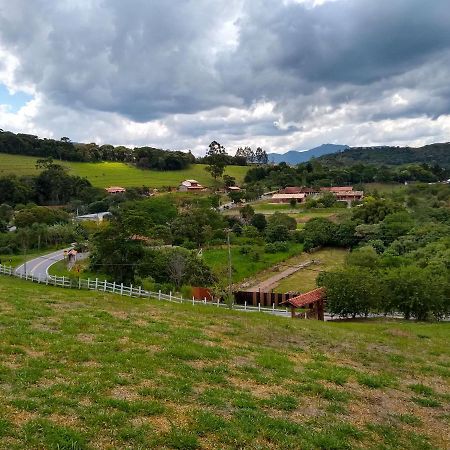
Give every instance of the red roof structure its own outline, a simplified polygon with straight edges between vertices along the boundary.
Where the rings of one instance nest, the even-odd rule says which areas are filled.
[[[302,192],[302,188],[300,187],[289,186],[279,191],[280,194],[298,194]]]
[[[323,191],[328,191],[337,193],[340,192],[344,192],[353,191],[353,187],[351,186],[336,186],[332,187],[324,187],[320,188],[322,192]]]
[[[304,306],[318,302],[326,298],[326,293],[325,288],[317,288],[317,289],[304,293],[283,302],[289,304],[295,308],[300,308]]]

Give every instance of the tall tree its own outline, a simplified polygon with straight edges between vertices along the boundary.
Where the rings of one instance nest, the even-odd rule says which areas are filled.
[[[206,159],[208,163],[206,170],[211,173],[212,177],[216,180],[217,178],[222,177],[227,163],[227,154],[225,148],[220,144],[216,141],[212,141],[209,145],[206,155]]]
[[[268,156],[265,150],[264,150],[260,147],[259,146],[256,150],[255,155],[255,161],[259,164],[267,164],[268,162]]]

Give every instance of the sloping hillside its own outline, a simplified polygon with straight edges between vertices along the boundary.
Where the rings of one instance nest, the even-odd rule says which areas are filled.
[[[345,449],[354,448],[417,449],[448,448],[449,356],[448,342],[450,335],[448,324],[380,323],[325,323],[278,318],[255,313],[240,313],[204,306],[176,305],[118,297],[99,293],[62,290],[2,277],[0,281],[0,436],[1,448],[53,449],[162,448],[191,449],[200,448]]]
[[[327,155],[320,157],[319,161],[324,164],[332,166],[342,166],[351,165],[359,163],[372,164],[398,165],[414,163],[426,163],[431,165],[437,164],[443,167],[450,167],[450,143],[436,143],[417,148],[407,147],[355,147],[347,149],[341,152]]]
[[[211,185],[213,181],[212,177],[205,169],[206,165],[192,164],[188,169],[168,171],[144,170],[122,162],[104,162],[94,163],[59,161],[57,162],[69,169],[69,174],[85,177],[91,182],[93,186],[102,188],[113,185],[128,187],[140,187],[144,185],[149,187],[176,186],[185,179],[195,179],[206,186]],[[37,158],[29,156],[13,155],[0,153],[0,177],[9,174],[16,174],[17,176],[37,174],[36,165]],[[237,183],[241,183],[249,167],[245,166],[227,166],[225,173],[236,178]]]

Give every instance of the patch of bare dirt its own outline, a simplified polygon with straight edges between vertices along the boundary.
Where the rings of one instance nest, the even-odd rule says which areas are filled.
[[[131,401],[138,400],[139,396],[135,391],[130,389],[130,388],[123,386],[118,386],[114,388],[113,388],[111,392],[110,393],[111,397],[115,398],[115,399]]]

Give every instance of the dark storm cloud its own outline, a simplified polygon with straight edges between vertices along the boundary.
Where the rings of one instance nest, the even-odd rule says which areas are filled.
[[[437,116],[450,112],[450,93],[448,89],[450,44],[450,5],[448,0],[340,0],[313,7],[291,1],[269,0],[248,1],[238,0],[197,1],[171,0],[114,0],[104,1],[0,0],[0,45],[15,55],[20,63],[15,74],[17,81],[34,85],[37,91],[54,103],[76,109],[114,112],[139,122],[168,117],[173,114],[189,114],[221,107],[249,107],[260,100],[273,101],[287,122],[299,122],[303,119],[353,105],[352,120],[380,120],[387,117]],[[239,135],[245,133],[245,125],[233,122],[225,123],[216,120],[208,124],[200,124],[197,131],[186,126],[182,132],[195,134],[212,130]],[[247,126],[247,132],[278,135],[298,129],[293,125],[280,129],[265,119],[259,125],[252,120]],[[402,89],[408,91],[397,104],[390,100]]]
[[[437,92],[443,80],[437,80],[434,86],[425,69],[436,61],[441,62],[439,70],[449,76],[450,66],[441,64],[448,59],[450,44],[450,3],[446,0],[434,0],[429,2],[421,0],[354,0],[330,2],[315,8],[307,8],[293,2],[281,8],[278,0],[266,0],[262,2],[249,3],[244,18],[240,21],[239,47],[223,61],[223,67],[235,67],[235,71],[225,71],[228,87],[236,86],[235,91],[250,104],[258,96],[274,99],[281,103],[281,110],[291,110],[290,119],[295,119],[296,113],[301,119],[313,107],[327,105],[335,107],[347,102],[358,101],[368,96],[380,98],[380,87],[387,91],[402,86],[402,81],[408,82],[411,88]],[[417,107],[417,113],[433,113],[422,101]],[[415,79],[400,79],[407,73],[416,70]],[[449,96],[441,112],[449,112]],[[423,78],[417,71],[422,68]]]

